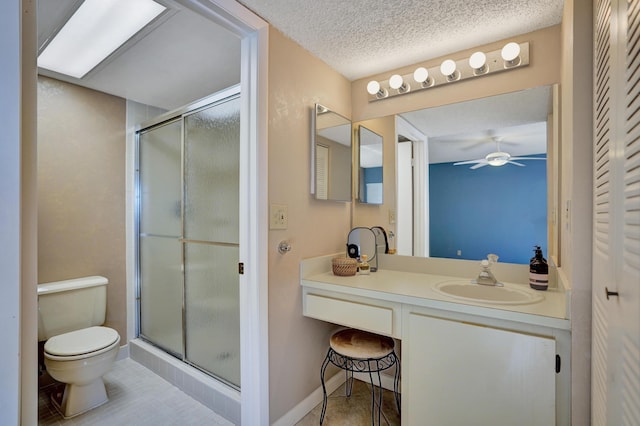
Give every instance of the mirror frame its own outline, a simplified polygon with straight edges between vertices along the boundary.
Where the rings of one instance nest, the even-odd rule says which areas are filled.
[[[351,202],[353,195],[353,152],[353,143],[352,124],[351,120],[320,104],[316,103],[312,109],[311,114],[311,127],[310,166],[310,192],[316,200],[347,202]],[[349,167],[348,174],[345,170],[345,176],[348,176],[348,182],[346,182],[344,187],[349,194],[343,198],[330,198],[328,190],[326,199],[318,197],[317,172],[317,147],[321,146],[318,141],[318,116],[329,113],[335,115],[336,120],[342,120],[345,122],[338,126],[345,126],[349,136],[349,144],[348,148],[349,156]],[[328,165],[328,175],[331,171],[331,164]]]

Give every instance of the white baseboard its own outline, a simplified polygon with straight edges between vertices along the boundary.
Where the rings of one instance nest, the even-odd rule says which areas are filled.
[[[321,385],[312,393],[283,416],[272,424],[272,426],[289,426],[294,425],[302,419],[319,404],[323,401],[323,393]],[[332,393],[345,382],[345,376],[344,371],[341,370],[324,383],[327,390],[327,395]]]
[[[118,361],[124,359],[131,357],[130,356],[129,344],[127,342],[127,344],[120,346],[119,351],[117,355],[116,361]]]

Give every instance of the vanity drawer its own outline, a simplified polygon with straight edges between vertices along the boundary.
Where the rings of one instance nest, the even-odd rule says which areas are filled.
[[[379,301],[360,298],[342,298],[313,293],[304,293],[303,313],[305,316],[376,333],[395,337],[399,337],[400,328],[399,323],[401,312],[400,307],[392,303],[378,303]]]

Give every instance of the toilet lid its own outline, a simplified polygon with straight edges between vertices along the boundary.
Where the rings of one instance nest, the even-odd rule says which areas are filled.
[[[44,351],[52,355],[61,356],[72,356],[94,352],[107,347],[111,345],[117,341],[119,337],[118,333],[113,329],[107,327],[95,326],[66,333],[52,337],[45,342]]]

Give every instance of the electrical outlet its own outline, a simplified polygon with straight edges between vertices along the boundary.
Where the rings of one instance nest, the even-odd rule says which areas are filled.
[[[270,229],[275,230],[283,230],[288,228],[288,206],[280,204],[270,204]]]
[[[461,256],[462,254],[462,250],[458,249],[457,252],[457,256]]]

